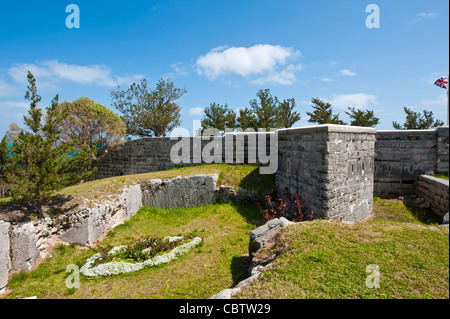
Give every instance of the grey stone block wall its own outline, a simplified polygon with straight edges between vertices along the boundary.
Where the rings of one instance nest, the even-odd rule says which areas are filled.
[[[171,209],[181,207],[187,208],[215,203],[215,178],[210,175],[197,175],[190,177],[180,177],[168,180],[152,180],[142,184],[142,203],[150,207]]]
[[[58,236],[66,242],[72,243],[76,242],[89,246],[95,243],[111,229],[130,218],[144,205],[159,208],[174,208],[183,207],[187,208],[197,206],[215,203],[215,182],[217,177],[210,175],[197,175],[188,177],[179,177],[165,180],[157,179],[146,181],[140,181],[139,184],[132,185],[124,189],[117,203],[97,204],[91,208],[87,208],[64,215],[58,223],[62,224],[61,231]]]
[[[416,195],[417,181],[420,175],[430,172],[439,173],[448,173],[448,143],[449,127],[439,127],[441,128],[426,130],[405,130],[377,131],[376,135],[375,152],[374,195],[385,197],[396,197],[406,195]]]
[[[269,133],[261,132],[255,133],[227,133],[226,136],[210,137],[189,137],[184,139],[188,142],[188,155],[185,161],[174,163],[170,157],[171,149],[182,139],[172,140],[168,137],[159,137],[145,138],[129,141],[119,148],[115,150],[110,150],[106,156],[99,162],[96,174],[96,178],[106,178],[116,176],[145,173],[189,166],[193,166],[212,162],[217,163],[226,163],[233,164],[237,163],[260,164],[258,153],[258,140],[264,138],[266,150],[266,154],[270,154],[270,142]],[[210,161],[205,159],[202,152],[207,150],[211,155],[220,154]],[[249,140],[255,138],[255,148],[248,146]],[[242,161],[236,161],[239,157]]]
[[[445,213],[449,213],[449,181],[438,178],[431,176],[425,175],[421,175],[419,178],[417,188],[417,196],[422,198],[430,204],[430,208],[432,212],[439,216],[443,217]]]
[[[435,168],[435,172],[438,174],[445,173],[449,173],[449,127],[447,126],[445,127],[440,127],[436,129],[437,137],[436,161]]]
[[[142,185],[138,184],[137,185],[133,185],[129,187],[127,193],[125,203],[126,207],[127,217],[129,218],[135,215],[138,210],[142,207],[142,193],[141,186]]]
[[[59,238],[66,242],[73,243],[79,243],[90,246],[97,241],[111,229],[122,223],[135,215],[142,205],[142,193],[140,184],[135,184],[124,189],[119,197],[118,202],[112,203],[97,204],[93,207],[80,210],[61,216],[57,222],[61,230],[58,234]]]
[[[12,270],[22,270],[29,271],[33,267],[34,263],[39,257],[39,252],[37,246],[37,240],[35,232],[35,228],[33,222],[22,222],[13,227],[11,235],[10,240],[12,259]]]
[[[129,141],[119,148],[114,150],[110,150],[106,156],[99,162],[98,169],[96,173],[96,178],[104,178],[116,176],[145,173],[154,171],[165,170],[180,167],[187,166],[187,164],[181,163],[175,164],[170,159],[170,149],[178,142],[165,137],[153,137],[151,138],[145,138]]]
[[[5,288],[8,282],[8,274],[11,267],[10,254],[10,238],[9,233],[10,227],[10,223],[0,220],[0,295],[5,291]]]
[[[318,126],[293,129],[278,130],[279,167],[276,176],[276,182],[281,188],[288,187],[291,193],[296,193],[302,196],[307,213],[314,212],[314,216],[346,220],[361,220],[366,218],[372,210],[373,172],[373,164],[375,133],[375,129],[333,125],[318,125]]]

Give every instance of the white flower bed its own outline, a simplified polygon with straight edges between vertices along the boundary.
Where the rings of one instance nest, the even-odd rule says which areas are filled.
[[[191,250],[202,242],[201,237],[195,237],[189,242],[180,246],[176,247],[167,253],[151,258],[139,263],[131,263],[122,261],[105,263],[94,266],[91,265],[102,256],[100,253],[95,254],[86,260],[86,263],[81,267],[80,271],[83,275],[88,277],[105,276],[117,275],[117,274],[134,272],[142,269],[145,267],[150,267],[170,262],[190,252]],[[125,246],[116,246],[107,253],[111,254],[115,253],[127,247]],[[168,237],[169,242],[182,239],[184,237]]]

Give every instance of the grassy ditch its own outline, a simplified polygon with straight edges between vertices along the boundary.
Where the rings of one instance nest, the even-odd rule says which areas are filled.
[[[153,179],[161,179],[190,176],[202,174],[218,174],[217,185],[231,186],[237,190],[241,187],[249,191],[256,191],[261,194],[266,194],[271,192],[275,187],[275,174],[259,174],[259,167],[254,165],[240,164],[241,165],[218,164],[206,164],[196,166],[132,175],[128,175],[95,180],[67,187],[56,193],[53,201],[48,205],[46,214],[55,216],[61,214],[103,201],[107,201],[119,196],[124,187],[134,184],[138,182]],[[7,221],[14,221],[35,220],[38,218],[32,213],[26,213],[26,208],[19,203],[13,203],[10,198],[0,199],[0,219]]]
[[[55,247],[51,257],[41,264],[36,270],[29,273],[23,272],[11,278],[8,284],[8,293],[5,298],[20,298],[34,296],[42,298],[208,298],[219,291],[234,285],[246,276],[246,255],[248,251],[249,232],[263,222],[254,206],[248,205],[217,204],[187,209],[177,209],[169,210],[144,207],[132,218],[108,233],[107,237],[94,250],[75,245],[67,246],[62,245]],[[203,243],[188,254],[163,266],[143,269],[137,272],[107,277],[90,278],[81,276],[79,289],[68,289],[64,283],[68,275],[65,270],[68,265],[75,264],[81,268],[87,258],[106,248],[131,243],[148,234],[163,237],[167,236],[193,234],[202,237]]]
[[[316,221],[308,223],[299,223],[284,229],[279,233],[278,244],[268,249],[268,254],[281,248],[288,251],[276,259],[273,264],[256,283],[242,291],[236,298],[395,298],[449,298],[449,236],[448,227],[440,227],[421,210],[411,208],[398,201],[374,198],[374,216],[371,220],[349,224],[338,222]],[[370,273],[365,270],[370,265],[376,265],[379,270],[379,288],[367,288],[366,281]],[[369,285],[374,282],[370,276]]]
[[[223,289],[232,287],[246,277],[249,232],[264,222],[255,206],[240,204],[218,204],[192,208],[167,210],[144,207],[132,218],[108,233],[107,237],[93,249],[75,245],[59,245],[54,248],[51,256],[32,271],[19,273],[9,280],[7,298],[21,298],[33,296],[40,298],[208,298]],[[321,220],[299,223],[282,229],[274,246],[261,253],[272,255],[278,249],[283,251],[268,270],[251,286],[242,291],[236,298],[428,298],[449,298],[449,235],[448,228],[440,226],[422,210],[404,205],[401,201],[374,198],[374,213],[369,220],[350,224],[334,221]],[[67,277],[66,266],[74,264],[81,267],[93,254],[115,246],[131,244],[148,235],[163,237],[190,234],[203,238],[203,243],[188,254],[163,266],[143,269],[137,272],[107,277],[90,278],[81,276],[80,289],[67,289],[65,282]],[[365,283],[369,275],[365,268],[370,265],[376,265],[380,272],[380,288],[368,288]],[[250,166],[245,176],[241,178],[225,171],[220,178],[239,184],[253,171]]]

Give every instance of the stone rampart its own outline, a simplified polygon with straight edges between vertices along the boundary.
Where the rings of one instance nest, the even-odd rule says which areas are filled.
[[[326,217],[331,219],[354,220],[366,219],[372,210],[373,196],[373,164],[375,133],[375,129],[335,125],[317,125],[319,126],[278,130],[279,165],[276,175],[276,182],[282,188],[288,187],[291,193],[301,194],[307,213],[313,211],[315,217]]]
[[[448,173],[449,161],[448,157],[449,151],[448,139],[449,127],[439,127],[439,128],[427,130],[405,130],[377,131],[376,135],[375,152],[374,191],[374,195],[385,197],[396,197],[406,195],[416,195],[417,181],[420,175],[427,173]]]
[[[432,212],[438,216],[443,217],[445,213],[449,213],[449,181],[431,176],[425,175],[420,175],[417,185],[417,196],[425,200],[429,205]]]

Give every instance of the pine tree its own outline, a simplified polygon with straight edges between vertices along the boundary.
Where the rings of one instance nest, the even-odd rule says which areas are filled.
[[[433,112],[424,110],[422,115],[420,112],[413,112],[410,108],[404,107],[404,110],[406,114],[406,120],[402,127],[399,123],[393,121],[393,127],[397,129],[428,129],[431,127],[435,127],[442,126],[445,124],[439,120],[434,121]]]
[[[165,136],[181,123],[181,110],[179,105],[176,101],[187,92],[185,89],[176,88],[171,80],[165,80],[161,78],[156,85],[156,89],[152,90],[148,87],[147,79],[142,79],[140,84],[132,83],[128,90],[122,90],[112,91],[111,94],[113,101],[112,105],[118,110],[124,114],[122,119],[126,122],[127,128],[127,134],[131,136],[149,137],[152,136]]]
[[[206,107],[204,111],[205,115],[201,122],[202,131],[209,128],[214,128],[222,132],[227,128],[233,129],[236,125],[236,114],[233,109],[229,109],[227,104],[223,105],[218,104],[214,102],[208,107]]]
[[[254,99],[250,101],[250,107],[255,116],[256,120],[256,128],[263,128],[267,130],[278,127],[277,119],[277,115],[278,107],[279,102],[277,97],[272,97],[269,88],[264,90],[260,90],[256,93],[259,100]]]
[[[5,168],[7,163],[7,157],[9,153],[9,149],[7,140],[7,136],[4,136],[0,143],[0,184],[5,183],[6,183],[6,172]]]
[[[256,131],[258,127],[257,126],[257,121],[256,117],[252,111],[252,110],[246,107],[247,108],[241,108],[239,111],[239,116],[237,119],[239,129],[240,128],[244,131],[250,128],[255,130]]]
[[[74,147],[76,141],[61,143],[59,139],[61,131],[58,127],[61,123],[64,115],[57,111],[58,95],[52,100],[51,106],[46,108],[45,122],[42,121],[43,114],[42,109],[38,107],[41,97],[37,94],[36,81],[33,75],[28,71],[28,85],[25,97],[30,103],[29,115],[24,117],[24,122],[30,131],[22,130],[18,135],[17,139],[12,143],[9,155],[5,158],[4,175],[7,182],[14,185],[12,192],[14,200],[22,201],[30,206],[36,214],[42,215],[44,207],[52,198],[54,191],[88,177],[92,175],[92,171],[89,171],[92,149],[81,150]]]
[[[331,104],[324,102],[317,98],[313,98],[312,101],[314,110],[312,113],[308,112],[307,113],[310,117],[309,122],[321,124],[335,124],[346,125],[346,123],[339,119],[339,114],[332,114]]]
[[[351,119],[353,119],[350,124],[350,125],[354,126],[373,127],[374,127],[379,124],[379,118],[375,117],[373,111],[369,110],[361,111],[363,110],[357,110],[354,108],[350,108],[349,106],[349,112],[345,112],[346,114],[350,116]]]
[[[293,126],[296,122],[300,120],[301,117],[300,114],[294,111],[295,106],[295,102],[294,97],[290,99],[284,100],[279,104],[278,109],[277,120],[279,128],[280,127],[289,128]]]

